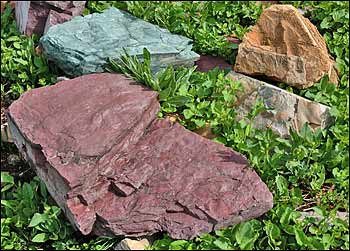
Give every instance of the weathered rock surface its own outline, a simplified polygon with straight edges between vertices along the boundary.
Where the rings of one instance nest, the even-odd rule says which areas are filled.
[[[328,53],[327,47],[325,42],[315,26],[306,18],[301,15],[297,9],[290,5],[274,5],[264,10],[255,26],[245,36],[242,43],[239,45],[239,49],[234,68],[235,71],[255,76],[260,75],[266,76],[273,80],[280,81],[295,87],[302,89],[309,87],[320,80],[325,74],[329,75],[331,82],[337,84],[338,80],[334,62]]]
[[[9,107],[8,117],[15,143],[24,156],[35,169],[40,178],[44,180],[50,193],[75,227],[85,234],[92,232],[98,235],[108,235],[142,236],[166,230],[172,238],[190,239],[200,234],[241,222],[261,215],[272,208],[272,196],[267,187],[249,166],[246,158],[221,144],[204,138],[167,119],[159,120],[157,114],[159,107],[156,93],[118,74],[101,73],[87,75],[70,80],[62,81],[52,86],[34,89],[24,94]]]
[[[123,48],[131,55],[135,55],[142,58],[143,51],[144,47],[150,51],[152,59],[152,70],[157,71],[169,64],[189,66],[200,57],[199,55],[191,51],[192,47],[190,39],[179,35],[172,34],[168,31],[157,26],[137,18],[125,12],[112,7],[100,14],[96,13],[82,17],[77,17],[70,21],[56,26],[49,30],[47,34],[41,38],[40,42],[48,59],[52,60],[64,71],[71,76],[78,76],[91,73],[102,72],[108,58],[118,59],[124,53]]]
[[[242,92],[238,93],[237,98],[238,100],[236,105],[237,119],[242,119],[249,113],[257,99],[262,99],[269,111],[263,112],[256,117],[253,123],[254,123],[255,128],[262,129],[269,127],[275,132],[284,137],[289,136],[289,129],[291,128],[299,132],[304,123],[308,123],[312,129],[323,128],[327,127],[332,121],[332,119],[329,113],[330,107],[306,99],[270,84],[255,79],[232,71],[226,76],[232,79],[240,81],[244,89]]]
[[[75,16],[81,15],[85,7],[85,1],[16,1],[16,8],[15,8],[17,24],[21,32],[27,35],[37,34],[40,35],[47,32],[50,27],[60,23],[62,23],[71,19]]]

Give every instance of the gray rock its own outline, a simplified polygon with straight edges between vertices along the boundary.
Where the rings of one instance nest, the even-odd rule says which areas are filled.
[[[249,113],[257,99],[261,98],[268,109],[269,110],[258,115],[254,120],[253,124],[255,128],[262,129],[269,127],[275,132],[284,137],[289,136],[289,129],[291,128],[299,132],[306,121],[312,129],[323,128],[327,127],[332,121],[329,111],[330,107],[324,105],[316,102],[311,101],[270,84],[255,79],[233,71],[232,71],[226,76],[232,79],[240,81],[244,89],[243,92],[238,93],[238,99],[236,111],[237,113],[237,119],[242,119]]]
[[[70,21],[63,24],[52,27],[45,36],[41,38],[40,42],[48,59],[52,60],[55,63],[64,71],[71,76],[78,76],[86,74],[104,71],[103,67],[109,57],[117,59],[124,53],[123,48],[131,55],[142,57],[144,46],[150,51],[152,59],[152,71],[156,72],[168,64],[190,66],[195,60],[199,59],[199,55],[192,51],[191,40],[183,36],[172,34],[168,31],[157,26],[135,17],[125,12],[112,7],[100,14],[96,13],[82,17],[75,17]]]

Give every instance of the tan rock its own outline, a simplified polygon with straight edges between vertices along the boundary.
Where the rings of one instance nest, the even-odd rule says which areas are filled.
[[[149,241],[145,238],[140,240],[134,240],[127,238],[126,238],[119,242],[114,249],[115,250],[144,250],[150,245]]]
[[[239,49],[234,68],[235,71],[255,76],[260,75],[266,76],[273,80],[280,81],[300,89],[304,89],[311,86],[320,80],[324,75],[328,74],[331,82],[337,84],[338,78],[334,62],[328,53],[327,47],[325,41],[316,28],[308,19],[303,17],[296,8],[290,5],[274,5],[264,10],[256,25],[245,36],[242,43],[239,45]]]
[[[257,100],[261,99],[268,110],[257,115],[253,121],[253,125],[255,128],[262,129],[270,128],[276,133],[283,137],[288,137],[290,128],[300,133],[300,130],[305,123],[309,124],[312,130],[315,130],[320,127],[323,128],[327,127],[333,120],[329,113],[330,107],[309,100],[272,85],[232,71],[227,76],[227,77],[240,82],[243,88],[242,92],[237,93],[237,101],[235,110],[237,114],[236,118],[239,120],[245,118],[250,111]]]

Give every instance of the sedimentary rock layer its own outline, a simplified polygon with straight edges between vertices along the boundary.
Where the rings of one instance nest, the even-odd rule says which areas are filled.
[[[253,122],[255,128],[262,129],[270,128],[275,132],[279,134],[283,137],[289,136],[289,130],[292,129],[299,132],[305,123],[308,123],[312,129],[323,128],[327,127],[332,122],[332,118],[329,113],[330,107],[324,105],[317,102],[311,101],[270,84],[264,82],[232,71],[227,76],[227,77],[240,82],[243,88],[242,92],[238,93],[237,98],[236,111],[238,120],[246,117],[253,107],[254,103],[259,99],[261,99],[268,110],[258,115]]]
[[[241,222],[261,215],[272,208],[272,196],[267,187],[250,167],[245,157],[221,144],[204,138],[167,119],[157,120],[159,105],[156,93],[118,74],[103,73],[89,75],[59,82],[55,85],[31,90],[23,95],[10,106],[8,114],[9,123],[16,145],[46,184],[49,191],[74,226],[84,234],[136,236],[148,235],[165,230],[172,238],[190,239],[200,234]]]

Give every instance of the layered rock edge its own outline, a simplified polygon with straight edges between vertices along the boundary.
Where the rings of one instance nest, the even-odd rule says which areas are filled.
[[[273,207],[273,197],[267,187],[250,167],[246,158],[240,154],[221,144],[204,138],[167,119],[156,119],[159,109],[158,94],[134,82],[119,74],[104,73],[87,75],[73,79],[62,81],[54,85],[31,90],[24,94],[10,106],[7,114],[10,127],[16,146],[46,184],[48,190],[75,228],[86,234],[93,233],[98,235],[111,236],[122,235],[132,237],[148,235],[162,231],[168,232],[171,237],[177,239],[187,239],[260,216]]]

